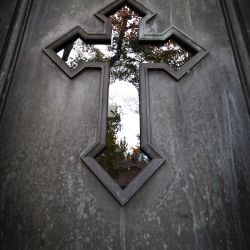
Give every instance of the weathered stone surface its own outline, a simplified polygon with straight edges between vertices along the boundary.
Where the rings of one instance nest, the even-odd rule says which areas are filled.
[[[14,14],[17,3],[17,0],[10,0],[8,1],[1,1],[0,4],[0,35],[1,33],[0,40],[0,55],[1,55],[4,45],[6,43],[6,39],[8,34],[9,33],[12,27],[10,23],[14,21],[15,16]]]
[[[239,4],[240,10],[243,20],[249,40],[250,40],[250,2],[247,0],[238,0]]]
[[[0,126],[0,248],[5,250],[28,249],[64,250],[97,249],[157,250],[162,249],[179,250],[209,249],[245,250],[249,249],[248,234],[250,200],[249,196],[250,158],[250,121],[235,57],[220,2],[215,0],[179,0],[139,1],[156,13],[157,17],[149,22],[149,31],[160,32],[172,25],[188,35],[209,51],[209,55],[187,75],[178,82],[162,71],[149,71],[148,79],[149,83],[150,103],[151,143],[167,161],[130,201],[122,208],[119,204],[80,160],[80,152],[94,143],[97,136],[98,109],[101,74],[98,69],[87,69],[71,81],[41,50],[77,25],[89,32],[101,32],[103,27],[93,14],[110,0],[76,0],[68,1],[34,0],[25,34],[13,76],[4,114]]]

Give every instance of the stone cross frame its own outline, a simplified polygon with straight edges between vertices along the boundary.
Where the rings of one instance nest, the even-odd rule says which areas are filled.
[[[104,23],[104,32],[96,34],[86,32],[80,27],[76,27],[69,32],[58,39],[44,49],[44,51],[52,60],[68,77],[72,79],[86,68],[91,68],[100,69],[102,73],[102,80],[100,84],[98,123],[96,142],[89,148],[84,150],[80,156],[82,160],[113,195],[119,201],[122,206],[126,204],[130,199],[157,170],[165,161],[158,151],[151,145],[150,122],[150,109],[148,81],[148,70],[163,70],[178,81],[209,53],[206,50],[193,41],[175,27],[170,27],[164,32],[159,34],[146,32],[146,26],[147,22],[155,17],[155,14],[136,1],[134,0],[116,0],[93,15]],[[146,63],[140,65],[140,114],[141,126],[140,130],[141,134],[141,148],[151,159],[147,167],[123,190],[100,165],[95,159],[100,152],[105,148],[106,144],[107,119],[108,103],[109,73],[109,63],[105,62],[83,62],[76,68],[70,68],[55,52],[62,49],[64,45],[77,38],[81,38],[86,44],[111,44],[112,30],[112,24],[108,16],[125,5],[126,5],[143,16],[139,24],[139,41],[144,44],[156,44],[163,43],[171,37],[174,37],[180,41],[195,52],[195,55],[177,71],[167,64],[157,63]]]

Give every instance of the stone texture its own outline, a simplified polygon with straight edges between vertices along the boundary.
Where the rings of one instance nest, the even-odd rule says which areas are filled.
[[[33,249],[60,250],[100,249],[157,250],[162,249],[179,250],[209,249],[247,250],[250,246],[247,240],[249,233],[247,226],[250,222],[247,214],[250,209],[249,195],[250,137],[250,121],[232,48],[219,1],[213,0],[183,0],[139,1],[158,14],[155,21],[150,20],[150,30],[160,31],[173,25],[191,37],[209,51],[209,55],[178,83],[163,71],[149,71],[151,143],[165,158],[166,162],[123,209],[113,197],[80,160],[81,149],[90,147],[96,140],[100,71],[93,69],[87,69],[73,80],[69,79],[42,51],[48,44],[78,25],[90,32],[102,32],[102,25],[92,14],[111,1],[79,0],[66,1],[34,0],[28,24],[13,76],[4,114],[0,124],[0,244],[2,250]]]

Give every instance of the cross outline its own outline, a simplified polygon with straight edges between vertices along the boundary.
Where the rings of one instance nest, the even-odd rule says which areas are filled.
[[[101,69],[102,74],[100,86],[99,107],[98,116],[97,137],[95,143],[89,148],[83,151],[80,156],[82,160],[113,195],[119,202],[123,207],[157,170],[162,166],[165,161],[164,159],[151,144],[150,127],[149,118],[150,112],[148,73],[149,70],[163,70],[173,77],[177,82],[208,54],[208,52],[175,27],[171,26],[162,33],[146,33],[146,25],[149,20],[153,19],[156,15],[135,0],[116,0],[106,6],[94,14],[104,25],[104,33],[89,33],[78,26],[58,39],[43,50],[49,57],[69,78],[73,78],[87,68],[96,68]],[[140,97],[140,122],[141,148],[151,159],[147,167],[140,172],[130,183],[125,189],[121,188],[94,158],[106,147],[107,120],[108,100],[109,74],[109,62],[86,62],[82,63],[75,69],[70,68],[61,58],[57,56],[55,50],[59,48],[71,39],[80,38],[88,44],[110,44],[112,35],[112,24],[107,16],[124,6],[124,4],[143,16],[139,24],[139,35],[138,39],[142,44],[165,42],[169,37],[173,36],[194,50],[197,53],[177,71],[167,64],[161,63],[144,63],[140,65],[139,75]]]

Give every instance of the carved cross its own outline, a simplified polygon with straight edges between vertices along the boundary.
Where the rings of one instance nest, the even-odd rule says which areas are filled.
[[[90,149],[83,152],[82,159],[119,201],[123,206],[138,189],[161,165],[163,161],[158,152],[149,145],[150,136],[147,131],[149,131],[149,124],[147,120],[147,78],[145,74],[149,68],[162,68],[178,80],[208,53],[175,28],[168,29],[164,34],[152,36],[138,32],[145,29],[147,16],[154,15],[148,10],[133,0],[125,1],[120,0],[94,14],[100,19],[104,21],[106,34],[88,34],[78,27],[73,30],[46,48],[45,51],[69,77],[73,77],[87,67],[102,68],[104,81],[103,82],[104,96],[110,96],[100,103],[101,116],[99,120],[99,137],[96,144]],[[110,69],[109,95],[104,93],[108,88],[108,79],[107,74]],[[141,66],[141,79],[139,79],[139,68],[141,63],[147,63]],[[113,30],[112,43],[110,44],[111,30]],[[139,113],[139,94],[141,98],[140,103],[141,108]],[[144,121],[141,125],[141,137],[139,120]],[[108,112],[108,119],[103,116]],[[107,105],[108,101],[108,111],[106,113]]]

